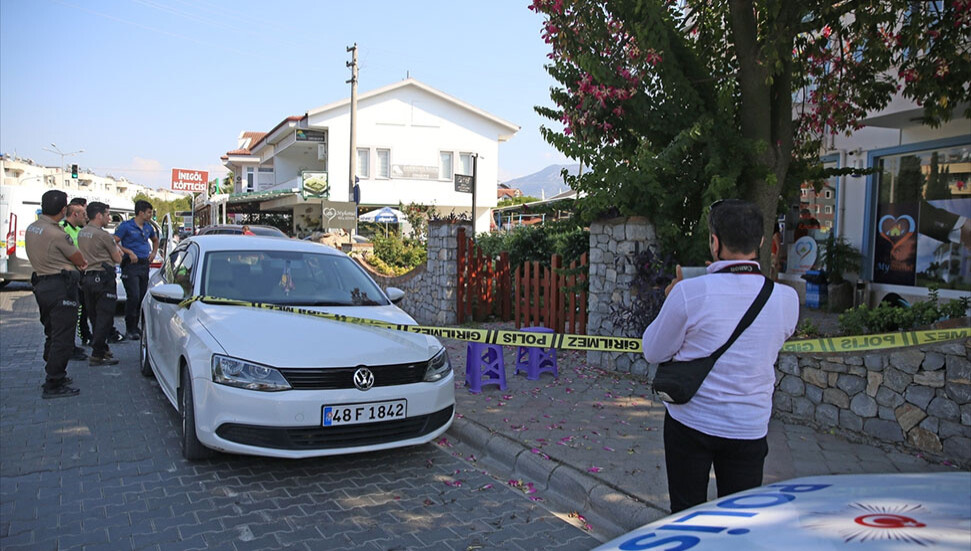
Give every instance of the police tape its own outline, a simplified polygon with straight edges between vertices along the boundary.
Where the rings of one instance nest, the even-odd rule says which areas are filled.
[[[825,353],[866,351],[934,343],[971,337],[971,326],[961,328],[928,330],[853,336],[838,337],[791,341],[785,342],[781,352],[806,352]]]
[[[195,296],[180,302],[179,307],[187,307],[194,302],[250,307],[291,313],[342,322],[463,341],[491,344],[587,351],[642,353],[642,340],[637,338],[500,330],[494,330],[398,324],[383,321],[329,313],[279,304],[242,301],[215,297]],[[825,353],[875,350],[931,343],[971,337],[971,327],[954,329],[914,331],[895,333],[788,341],[783,345],[782,352],[802,352]]]

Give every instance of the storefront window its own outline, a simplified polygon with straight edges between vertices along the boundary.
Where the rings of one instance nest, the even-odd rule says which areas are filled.
[[[778,261],[774,260],[774,264],[779,270],[790,274],[801,275],[809,271],[822,269],[821,262],[821,249],[830,232],[834,230],[836,219],[837,197],[836,190],[838,177],[834,176],[821,183],[805,182],[801,185],[798,203],[791,205],[791,211],[784,221],[782,256]],[[838,167],[837,161],[825,161],[822,166],[827,169],[833,169]]]
[[[881,157],[876,160],[878,192],[873,266],[874,282],[892,284],[926,286],[937,283],[942,288],[971,290],[971,144]]]

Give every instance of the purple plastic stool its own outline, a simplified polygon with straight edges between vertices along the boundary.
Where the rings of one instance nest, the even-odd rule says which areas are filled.
[[[539,380],[541,373],[546,372],[552,373],[554,378],[558,378],[558,368],[555,348],[523,347],[518,348],[516,359],[516,366],[515,375],[525,370],[528,380]],[[524,332],[555,333],[552,329],[541,327],[526,327],[519,330]]]
[[[507,390],[502,345],[469,342],[467,347],[466,370],[466,385],[471,393],[480,394],[483,384],[498,384],[500,390]]]

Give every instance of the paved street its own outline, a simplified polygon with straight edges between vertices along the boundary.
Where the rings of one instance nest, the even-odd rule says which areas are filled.
[[[112,346],[121,363],[111,367],[89,367],[86,362],[71,362],[68,373],[82,390],[79,397],[42,401],[40,386],[43,380],[42,332],[32,294],[13,284],[0,294],[0,549],[62,549],[107,550],[134,549],[372,549],[590,549],[598,540],[572,524],[578,521],[549,513],[550,505],[479,469],[468,447],[450,441],[403,450],[342,457],[292,461],[221,455],[210,461],[190,463],[180,458],[179,420],[154,381],[138,374],[135,341]]]

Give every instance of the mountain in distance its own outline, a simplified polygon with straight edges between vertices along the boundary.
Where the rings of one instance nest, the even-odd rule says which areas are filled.
[[[521,190],[524,196],[530,196],[540,198],[549,198],[559,193],[570,189],[563,179],[561,172],[565,167],[569,173],[576,174],[579,170],[580,164],[553,164],[535,173],[502,182],[509,187]]]

